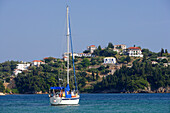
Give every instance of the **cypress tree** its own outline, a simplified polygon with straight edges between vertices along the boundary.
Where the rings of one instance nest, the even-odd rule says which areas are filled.
[[[93,82],[95,80],[95,76],[93,70],[92,72]]]
[[[164,51],[163,47],[161,50],[161,57],[163,55]]]
[[[113,44],[110,42],[109,41],[108,48],[114,48]]]
[[[100,79],[99,78],[98,71],[96,74],[96,80]]]
[[[100,51],[102,50],[100,44],[98,47],[99,52]]]
[[[167,48],[166,50],[165,48],[165,53],[168,54]]]

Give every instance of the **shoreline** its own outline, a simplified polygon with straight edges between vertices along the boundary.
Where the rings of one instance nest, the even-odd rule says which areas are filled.
[[[121,93],[123,92],[119,93],[106,93],[102,92],[94,93],[96,92],[92,93],[79,93],[82,94],[170,94],[169,92],[159,93],[153,93],[155,92],[151,93]],[[5,93],[5,95],[40,95],[44,94],[42,95],[46,94],[48,93],[37,94],[35,93],[29,93],[21,94],[23,93],[19,94],[9,94]]]

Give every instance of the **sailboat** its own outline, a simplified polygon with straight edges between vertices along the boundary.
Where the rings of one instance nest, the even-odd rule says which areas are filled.
[[[72,54],[72,57],[73,65],[75,84],[75,89],[71,90],[69,84],[69,45],[71,42],[71,50],[73,55],[72,39],[71,34],[70,21],[69,12],[69,8],[67,5],[67,36],[66,34],[67,40],[67,83],[66,87],[62,86],[64,87],[58,86],[60,87],[53,86],[55,87],[50,87],[50,94],[49,92],[50,101],[51,105],[75,105],[79,104],[80,95],[79,94],[76,81],[75,69],[74,62],[74,58]]]

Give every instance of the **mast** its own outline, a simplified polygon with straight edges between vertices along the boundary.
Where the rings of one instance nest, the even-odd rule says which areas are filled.
[[[69,26],[69,16],[68,18],[69,14],[69,7],[67,5],[67,23],[66,21],[67,25],[67,36],[66,34],[67,38],[67,86],[69,83],[69,39],[70,35]]]

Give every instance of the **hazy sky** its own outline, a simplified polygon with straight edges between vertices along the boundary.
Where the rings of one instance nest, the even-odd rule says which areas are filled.
[[[129,47],[134,45],[139,46],[143,48],[148,48],[152,51],[157,52],[161,50],[161,48],[168,49],[168,52],[170,52],[170,0],[72,0],[68,1],[64,0],[0,0],[0,63],[8,60],[29,61],[38,60],[50,56],[61,58],[64,51],[65,53],[66,37],[65,38],[66,30],[66,3],[70,6],[71,23],[73,42],[75,52],[81,52],[86,49],[87,46],[93,44],[97,46],[100,45],[103,47],[107,46],[110,41],[114,44],[125,44]]]

